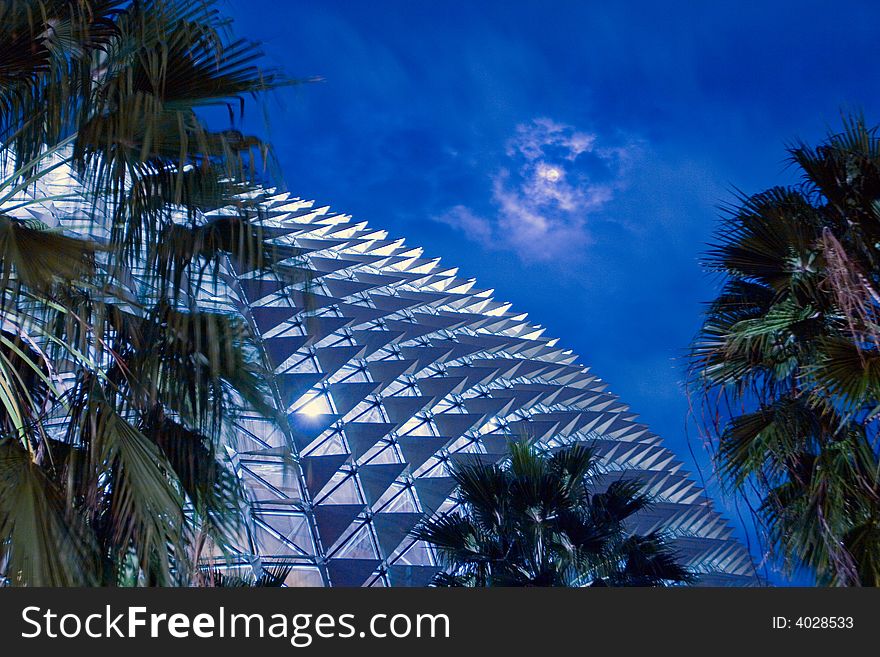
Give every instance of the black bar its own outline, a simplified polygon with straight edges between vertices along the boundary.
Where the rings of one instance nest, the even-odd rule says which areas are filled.
[[[29,655],[73,645],[86,649],[157,649],[168,655],[221,646],[236,650],[258,649],[260,656],[304,652],[311,654],[338,654],[342,651],[368,650],[370,655],[471,655],[477,648],[490,650],[489,657],[501,654],[526,655],[586,654],[598,649],[618,649],[623,656],[639,651],[655,651],[659,654],[765,654],[771,650],[810,649],[840,650],[876,641],[880,593],[875,589],[688,589],[287,589],[0,589],[0,643],[4,654]],[[231,614],[262,614],[264,635],[274,622],[278,634],[286,626],[286,637],[257,637],[260,621],[236,619],[236,637],[229,636]],[[127,633],[128,607],[144,607],[134,618],[145,622],[131,638],[118,638],[118,632]],[[124,617],[108,630],[113,638],[86,638],[84,622],[92,614],[89,630],[100,635],[120,613]],[[166,619],[176,613],[187,615],[175,627],[176,633],[188,632],[188,638],[172,638]],[[430,637],[430,616],[421,619],[423,636],[414,636],[418,615],[435,615],[435,637]],[[65,620],[64,632],[75,633],[78,618],[81,626],[78,638],[61,637],[60,619],[66,614],[77,614]],[[211,616],[213,625],[202,616],[198,630],[212,638],[197,638],[192,622],[199,613]],[[158,637],[150,637],[152,614],[166,614],[154,623]],[[299,626],[296,648],[291,644],[295,616]],[[406,638],[392,637],[390,622],[398,635],[410,631]],[[439,615],[448,617],[448,637],[444,636],[445,623]],[[371,630],[389,635],[383,638],[371,636]],[[252,637],[241,636],[249,623]],[[60,635],[56,638],[46,637],[46,630]],[[41,633],[36,638],[22,638],[37,631]],[[224,637],[219,637],[222,616]]]

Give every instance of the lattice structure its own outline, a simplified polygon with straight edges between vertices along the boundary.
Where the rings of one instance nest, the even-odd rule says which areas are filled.
[[[271,278],[242,273],[236,285],[275,369],[278,405],[289,414],[290,434],[253,435],[254,449],[240,455],[242,475],[255,495],[255,513],[264,532],[260,549],[263,560],[312,551],[324,583],[339,586],[424,585],[437,571],[430,549],[407,536],[423,514],[454,508],[453,485],[445,466],[450,460],[498,461],[510,439],[528,438],[552,447],[578,441],[594,443],[601,454],[602,473],[595,485],[600,488],[621,476],[641,480],[657,502],[634,523],[636,531],[667,530],[686,565],[701,576],[702,584],[739,585],[756,583],[751,557],[674,455],[572,354],[517,312],[450,267],[378,229],[300,199],[279,195],[266,202],[268,224],[278,230],[278,242],[299,247],[303,254],[299,265],[311,273],[308,282],[290,286]],[[294,481],[284,463],[299,462],[298,481]],[[305,512],[283,511],[291,502]]]
[[[240,437],[230,456],[252,499],[253,529],[240,545],[240,562],[257,566],[282,561],[295,564],[288,585],[378,586],[425,585],[437,571],[430,548],[407,537],[423,514],[454,509],[453,486],[445,465],[450,461],[499,461],[509,440],[527,438],[553,447],[583,440],[594,444],[602,456],[597,488],[623,476],[640,480],[657,502],[637,519],[634,529],[643,533],[660,528],[672,534],[683,563],[711,585],[749,585],[757,582],[749,554],[676,457],[570,352],[542,334],[543,330],[450,267],[378,229],[285,193],[266,199],[266,232],[297,255],[287,263],[299,283],[282,282],[270,274],[227,269],[224,289],[205,291],[205,306],[243,313],[264,340],[266,356],[274,370],[276,403],[290,421],[283,429],[257,417],[240,420]],[[13,214],[36,217],[51,225],[101,236],[101,219],[78,198],[16,209]],[[34,192],[50,198],[77,187],[68,167],[61,167]]]

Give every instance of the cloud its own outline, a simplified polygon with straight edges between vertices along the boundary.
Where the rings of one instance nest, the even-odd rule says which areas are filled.
[[[470,238],[486,245],[490,245],[492,241],[492,225],[488,220],[473,213],[468,207],[461,205],[456,205],[441,215],[435,217],[435,220],[444,223],[462,231]]]
[[[528,160],[534,160],[542,157],[547,149],[551,147],[558,147],[567,152],[566,159],[573,160],[582,153],[592,150],[596,139],[596,135],[573,130],[571,126],[556,122],[548,118],[538,118],[527,124],[521,124],[516,127],[516,136],[508,142],[506,151],[509,158],[520,154]]]
[[[598,135],[578,130],[573,126],[542,117],[516,126],[514,134],[506,143],[504,164],[492,173],[489,202],[492,212],[479,213],[464,205],[457,205],[436,217],[437,221],[451,226],[488,248],[514,250],[523,261],[536,262],[576,258],[594,241],[589,222],[625,187],[629,165],[638,156],[639,146],[637,142],[603,144]]]

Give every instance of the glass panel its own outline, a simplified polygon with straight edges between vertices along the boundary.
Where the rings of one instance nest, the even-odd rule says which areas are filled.
[[[300,485],[298,468],[294,464],[276,463],[257,463],[249,462],[245,464],[245,468],[274,489],[286,497],[293,500],[302,500],[303,496]]]
[[[363,524],[332,556],[336,558],[369,559],[378,558],[378,553],[373,541],[372,535],[369,525]]]
[[[331,485],[328,489],[330,492],[320,500],[321,503],[344,504],[360,504],[364,503],[353,477],[349,471],[335,474],[331,482],[339,482],[334,489]]]
[[[324,587],[324,581],[318,568],[297,567],[293,569],[285,580],[285,585],[289,587]]]
[[[258,516],[274,530],[303,552],[309,554],[314,553],[314,544],[312,540],[311,531],[307,518],[304,514],[269,514],[263,513]]]

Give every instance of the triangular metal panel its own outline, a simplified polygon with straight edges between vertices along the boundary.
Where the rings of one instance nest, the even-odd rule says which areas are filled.
[[[430,395],[440,400],[452,393],[460,393],[464,388],[466,381],[466,377],[442,376],[418,379],[417,382],[419,388],[423,394]]]
[[[501,455],[508,453],[510,444],[514,442],[518,442],[521,440],[517,437],[512,435],[496,434],[485,434],[480,437],[488,454]]]
[[[267,339],[263,341],[263,347],[273,369],[277,369],[292,355],[305,345],[308,339],[306,336],[289,336],[287,337],[275,337]]]
[[[297,312],[296,308],[284,307],[252,307],[251,314],[258,329],[261,335],[291,319]]]
[[[351,335],[362,348],[357,357],[363,358],[367,357],[403,336],[403,332],[399,331],[369,330],[354,330]]]
[[[309,312],[319,310],[337,304],[338,300],[328,296],[311,292],[304,292],[296,290],[291,290],[288,295],[299,310]]]
[[[362,586],[379,565],[381,561],[374,559],[346,559],[330,559],[327,563],[328,574],[333,585],[337,587],[357,587]]]
[[[437,331],[436,327],[427,326],[423,326],[410,322],[399,320],[386,320],[385,324],[389,330],[403,331],[405,340],[412,340]]]
[[[316,348],[315,353],[322,370],[327,375],[331,375],[348,362],[358,353],[360,347],[354,346],[344,346],[342,347],[330,347]]]
[[[488,465],[496,463],[500,460],[499,455],[468,452],[457,452],[449,455],[450,461],[456,464],[465,466],[480,465]]]
[[[380,499],[385,492],[397,478],[406,468],[407,464],[403,463],[399,464],[393,463],[388,464],[368,464],[363,466],[358,469],[358,477],[367,499],[370,504],[374,503]]]
[[[287,408],[301,397],[325,376],[321,373],[284,373],[275,375],[275,382],[281,398],[282,408]]]
[[[552,436],[559,426],[560,422],[548,421],[533,421],[519,420],[521,421],[510,422],[508,426],[511,433],[523,439],[541,442],[545,441]]]
[[[387,314],[392,314],[397,311],[415,306],[422,305],[421,301],[386,295],[380,294],[370,294],[369,296],[377,308],[387,312]]]
[[[381,286],[392,286],[406,280],[406,278],[397,274],[378,274],[361,271],[356,271],[354,274],[357,279],[364,282],[373,284],[378,287]]]
[[[417,396],[389,396],[382,399],[383,406],[390,421],[397,426],[401,426],[411,419],[417,413],[431,404],[435,403],[435,397]]]
[[[445,315],[437,315],[415,312],[414,316],[420,323],[442,329],[452,330],[467,323],[458,318]],[[441,300],[446,295],[438,294],[432,295],[438,298],[434,302]],[[401,297],[405,294],[401,292]]]
[[[400,376],[414,368],[415,362],[411,360],[384,360],[382,361],[372,361],[367,364],[368,369],[373,379],[386,385],[390,384]]]
[[[446,370],[450,376],[466,376],[465,390],[469,389],[479,384],[485,384],[498,377],[499,368],[488,368],[464,366],[457,366],[455,367],[450,367]]]
[[[386,311],[379,310],[366,306],[348,303],[338,303],[338,310],[346,317],[350,318],[348,324],[351,326],[358,326],[364,324],[371,323],[387,315]]]
[[[423,509],[429,513],[433,513],[450,497],[456,486],[455,480],[450,477],[422,477],[413,480],[413,484],[416,490],[418,497]]]
[[[327,277],[322,281],[331,294],[340,299],[346,298],[376,287],[375,283],[368,283],[346,279],[335,279]]]
[[[357,267],[359,263],[353,260],[335,259],[319,257],[309,257],[310,264],[317,271],[325,274],[332,273],[353,267]]]
[[[423,465],[432,456],[450,442],[451,438],[445,437],[421,436],[401,436],[397,440],[404,457],[414,471]]]
[[[275,293],[281,290],[289,285],[289,283],[275,279],[239,279],[239,285],[247,298],[251,303],[255,303],[260,299]]]
[[[348,504],[320,504],[314,507],[313,511],[319,533],[325,549],[329,549],[351,525],[360,513],[366,509],[366,505]]]
[[[346,454],[332,454],[334,455],[311,456],[301,458],[300,462],[308,488],[313,495],[317,495],[330,480],[339,469],[350,457]]]
[[[416,361],[416,366],[415,371],[417,372],[435,363],[441,363],[445,361],[447,356],[453,351],[452,345],[445,347],[405,347],[401,349],[402,356],[407,359],[412,359]]]
[[[315,316],[307,316],[303,320],[308,338],[308,344],[318,342],[346,325],[351,319],[343,317]]]
[[[462,436],[476,425],[481,422],[484,416],[480,414],[466,413],[462,414],[452,413],[438,413],[433,416],[433,420],[436,424],[440,433],[446,436],[450,436],[456,438]]]
[[[423,515],[418,513],[377,513],[372,518],[379,546],[382,553],[386,558],[390,557],[394,551],[408,535],[418,522],[422,519]]]
[[[499,416],[505,416],[510,413],[510,409],[513,404],[513,400],[501,398],[493,398],[472,398],[464,400],[464,406],[470,413],[481,414],[486,417]]]
[[[448,356],[448,360],[457,360],[478,352],[481,351],[480,346],[457,343],[453,348],[452,353]]]
[[[377,390],[381,386],[375,382],[360,382],[350,383],[343,382],[333,384],[329,386],[329,392],[332,397],[336,411],[340,416],[344,416],[358,405],[369,395]]]
[[[368,451],[385,436],[394,429],[394,425],[385,423],[355,422],[344,424],[343,430],[352,453],[353,460],[356,460]]]
[[[388,574],[391,585],[395,587],[427,587],[441,570],[438,566],[406,565],[395,565],[389,566]]]
[[[303,450],[309,445],[341,417],[336,414],[327,414],[311,415],[303,413],[291,413],[287,416],[294,442],[300,450]]]

